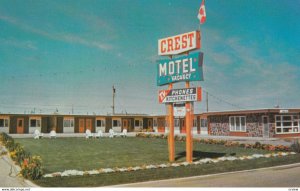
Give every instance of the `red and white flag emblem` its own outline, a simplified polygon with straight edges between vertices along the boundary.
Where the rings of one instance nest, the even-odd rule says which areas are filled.
[[[198,16],[199,21],[200,19],[200,24],[203,24],[206,20],[206,13],[205,9],[204,0],[203,0],[199,9]]]

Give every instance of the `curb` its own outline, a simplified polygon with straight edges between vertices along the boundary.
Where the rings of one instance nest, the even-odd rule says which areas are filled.
[[[278,169],[282,169],[287,168],[296,167],[300,166],[300,163],[295,163],[291,164],[283,165],[278,166],[266,167],[254,169],[237,171],[220,173],[204,175],[187,177],[178,178],[170,179],[157,180],[141,182],[132,183],[115,185],[105,186],[106,187],[128,187],[141,184],[147,183],[151,183],[156,184],[159,182],[167,182],[174,181],[174,182],[182,180],[193,179],[203,178],[215,176],[220,176],[224,175],[242,173],[247,172],[251,172],[265,170],[274,169],[274,170]],[[139,186],[142,187],[144,186]]]

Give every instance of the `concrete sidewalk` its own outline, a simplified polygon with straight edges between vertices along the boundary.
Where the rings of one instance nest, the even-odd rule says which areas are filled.
[[[108,186],[109,187],[141,187],[147,187],[151,188],[156,187],[217,187],[221,188],[226,187],[294,187],[296,188],[300,186],[299,178],[300,172],[300,163],[295,163],[297,164],[292,164],[277,166],[262,168],[230,172],[197,176],[170,179],[142,182],[127,184]]]
[[[20,167],[16,166],[7,153],[6,155],[2,155],[0,159],[0,187],[39,187],[30,181],[18,176],[19,170],[20,172]],[[0,150],[5,149],[0,144]]]

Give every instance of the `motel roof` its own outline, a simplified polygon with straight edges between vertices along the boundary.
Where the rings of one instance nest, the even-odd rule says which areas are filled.
[[[219,111],[205,112],[200,114],[203,115],[209,115],[207,116],[216,115],[224,115],[245,114],[262,113],[266,113],[264,114],[271,113],[279,113],[283,114],[294,113],[300,113],[300,108],[270,108],[268,109],[262,109],[244,110],[239,110],[223,111]]]

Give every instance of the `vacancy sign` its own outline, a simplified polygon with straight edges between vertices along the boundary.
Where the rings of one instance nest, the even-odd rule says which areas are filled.
[[[201,52],[196,52],[190,54],[186,56],[182,56],[177,58],[171,59],[159,60],[158,63],[157,67],[158,71],[157,80],[157,85],[159,86],[167,84],[172,83],[183,81],[203,81],[203,67],[202,69],[203,61],[203,53]]]
[[[198,49],[200,49],[201,45],[200,41],[201,39],[200,35],[200,31],[194,31],[190,32],[161,39],[158,40],[158,55],[164,56],[171,55],[175,55],[193,50]]]
[[[194,87],[192,88],[184,88],[178,89],[164,90],[160,90],[159,93],[159,103],[171,103],[182,102],[201,101],[202,99],[202,91],[201,87]]]

